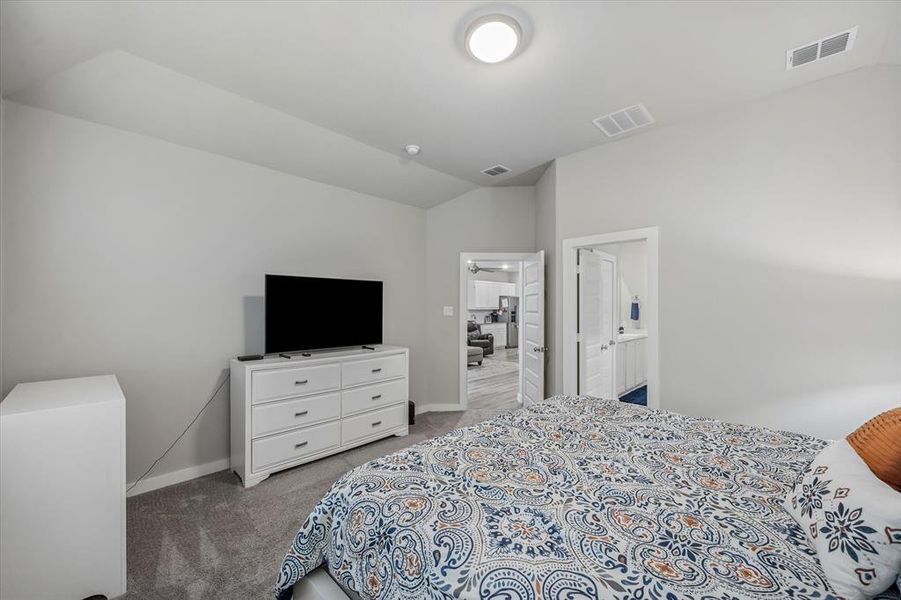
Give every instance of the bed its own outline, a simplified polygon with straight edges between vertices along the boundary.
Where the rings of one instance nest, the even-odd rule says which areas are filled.
[[[290,598],[295,585],[322,565],[350,597],[390,599],[465,598],[519,600],[595,598],[660,600],[751,598],[835,599],[803,531],[783,508],[783,499],[799,474],[827,442],[809,436],[686,416],[597,398],[560,396],[470,427],[462,428],[359,467],[341,477],[304,522],[282,564],[275,591],[280,600]]]

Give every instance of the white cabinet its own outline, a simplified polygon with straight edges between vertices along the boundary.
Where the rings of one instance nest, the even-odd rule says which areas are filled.
[[[467,302],[469,310],[496,310],[499,306],[499,296],[516,296],[516,284],[507,282],[486,281],[476,280],[470,280],[469,285]]]
[[[273,358],[244,362],[233,360],[231,364],[231,443],[230,466],[248,488],[255,485],[274,472],[295,466],[391,435],[408,434],[407,405],[409,390],[408,376],[409,350],[401,347],[377,346],[375,350],[350,350],[315,353],[308,357]]]
[[[629,336],[621,339],[616,346],[616,387],[618,396],[647,384],[647,336],[635,337]]]
[[[125,399],[114,375],[18,384],[0,405],[0,599],[75,599],[98,595],[114,598],[126,592],[125,451]]]
[[[507,346],[507,341],[506,337],[507,327],[507,323],[482,323],[480,325],[482,333],[485,334],[491,333],[494,337],[494,348],[502,348]]]

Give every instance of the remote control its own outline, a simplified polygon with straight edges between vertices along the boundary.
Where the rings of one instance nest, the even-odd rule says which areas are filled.
[[[237,360],[244,362],[245,361],[260,360],[264,358],[264,356],[259,354],[252,354],[248,355],[237,356]]]

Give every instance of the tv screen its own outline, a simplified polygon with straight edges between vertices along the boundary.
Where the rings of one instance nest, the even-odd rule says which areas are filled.
[[[265,278],[265,353],[279,353],[317,349],[378,344],[382,343],[382,281],[372,281],[277,275],[267,274]]]

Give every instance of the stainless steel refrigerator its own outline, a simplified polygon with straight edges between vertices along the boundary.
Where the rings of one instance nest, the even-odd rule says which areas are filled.
[[[507,348],[518,348],[519,324],[519,297],[513,296],[499,296],[499,310],[498,308],[499,321],[506,323],[507,333]]]

